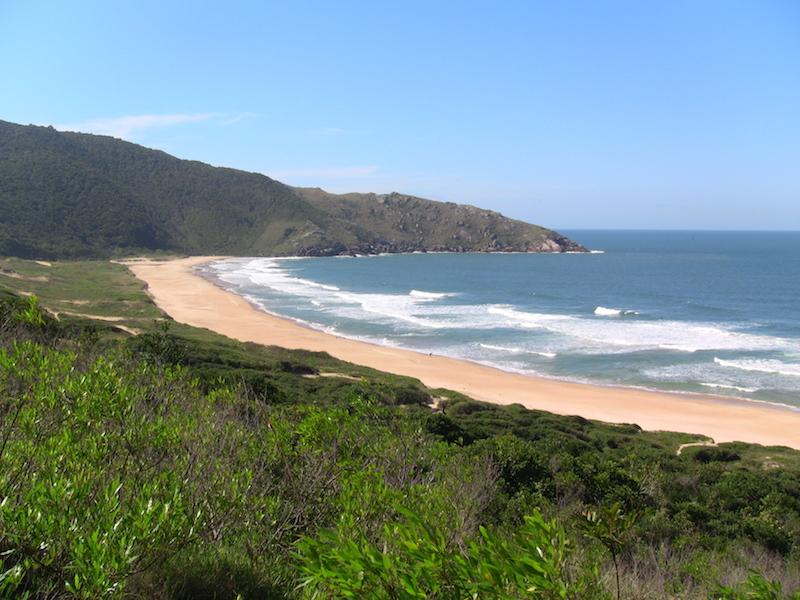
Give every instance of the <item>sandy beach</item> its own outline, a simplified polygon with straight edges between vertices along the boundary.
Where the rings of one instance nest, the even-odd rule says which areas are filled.
[[[555,413],[573,415],[615,423],[635,423],[648,430],[665,430],[687,432],[711,437],[717,442],[740,441],[800,448],[800,412],[769,405],[707,395],[675,394],[565,382],[511,373],[467,361],[381,346],[337,337],[302,326],[290,320],[273,316],[256,309],[240,296],[222,289],[195,273],[192,268],[218,257],[193,257],[164,261],[137,260],[123,262],[135,275],[147,284],[150,295],[161,309],[177,321],[197,327],[206,328],[235,339],[267,345],[326,352],[339,359],[393,373],[417,378],[429,387],[452,389],[475,399],[500,404],[518,404]]]

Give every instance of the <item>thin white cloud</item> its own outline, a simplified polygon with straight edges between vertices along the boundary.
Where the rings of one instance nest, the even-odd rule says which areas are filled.
[[[207,121],[214,117],[215,113],[201,113],[199,114],[168,114],[132,115],[110,118],[104,118],[69,124],[55,125],[56,130],[75,131],[105,135],[121,138],[129,138],[145,130],[167,127],[189,123]]]
[[[229,115],[222,119],[219,124],[222,125],[230,125],[238,123],[246,119],[253,118],[259,116],[259,113],[253,112],[245,112],[236,114],[232,115]]]
[[[304,168],[283,170],[267,171],[268,176],[276,178],[302,178],[313,177],[337,179],[346,178],[355,178],[368,177],[374,174],[378,171],[378,167],[374,166],[353,166],[349,167]]]

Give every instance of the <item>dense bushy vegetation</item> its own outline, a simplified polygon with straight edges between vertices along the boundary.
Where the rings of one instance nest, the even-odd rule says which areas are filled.
[[[160,324],[136,336],[119,335],[111,325],[52,318],[33,297],[0,296],[0,596],[11,598],[442,598],[783,598],[800,588],[800,454],[786,449],[736,444],[675,450],[695,438],[682,434],[644,432],[634,425],[615,426],[508,406],[485,405],[443,390],[427,390],[413,381],[347,365],[324,355],[242,345]],[[429,408],[431,396],[439,396],[441,411]]]
[[[0,121],[0,255],[40,258],[110,256],[149,251],[247,255],[367,253],[407,250],[578,249],[569,240],[543,228],[505,218],[495,212],[402,196],[353,195],[343,198],[317,190],[297,190],[265,176],[186,160],[110,137],[57,131],[52,128],[21,125]]]

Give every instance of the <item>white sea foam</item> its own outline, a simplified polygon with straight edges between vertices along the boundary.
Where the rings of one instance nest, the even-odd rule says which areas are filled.
[[[434,311],[421,308],[439,299],[455,294],[413,290],[408,294],[384,294],[343,291],[339,287],[296,276],[281,265],[282,259],[256,259],[241,263],[227,264],[222,268],[217,269],[219,278],[229,283],[238,284],[249,283],[285,294],[306,298],[313,306],[326,308],[341,316],[363,319],[366,313],[428,329],[450,328],[464,326],[458,322],[462,313],[449,311],[436,315]],[[353,313],[354,306],[361,310],[362,314]]]
[[[693,382],[706,388],[750,394],[772,390],[782,390],[794,394],[800,391],[800,380],[793,378],[781,382],[778,374],[724,368],[712,361],[682,363],[650,367],[642,370],[641,374],[646,378],[656,381],[684,384]]]
[[[719,389],[737,391],[745,393],[752,393],[757,392],[759,388],[746,387],[734,385],[715,383],[701,383],[702,386],[715,389]]]
[[[800,364],[787,363],[773,359],[754,359],[726,360],[715,357],[714,362],[723,367],[732,368],[741,370],[782,375],[796,377],[800,377]]]
[[[421,301],[405,294],[373,294],[349,292],[338,292],[336,296],[347,303],[356,304],[365,312],[383,317],[401,321],[425,328],[445,328],[454,327],[454,322],[429,318],[424,315],[420,316],[418,308]],[[358,316],[356,315],[348,315],[348,310],[342,311],[338,313],[347,316]]]
[[[481,343],[479,343],[479,346],[487,349],[516,354],[523,353],[535,355],[549,358],[553,358],[557,356],[557,354],[552,352],[537,351],[524,348],[503,346]]]
[[[540,327],[547,328],[548,324],[559,322],[564,322],[575,318],[567,315],[539,313],[532,313],[518,310],[506,305],[491,305],[487,307],[487,313],[505,317],[512,324],[534,327]]]
[[[282,259],[256,259],[241,265],[239,269],[233,270],[231,274],[238,277],[247,276],[250,282],[257,285],[267,287],[277,291],[289,294],[306,296],[313,295],[313,290],[339,291],[337,287],[294,276],[280,265],[280,261],[290,260],[282,257]]]
[[[793,347],[789,340],[740,332],[715,324],[681,322],[675,321],[604,320],[565,315],[526,312],[502,305],[495,305],[488,308],[488,312],[504,318],[509,326],[541,329],[606,346],[616,346],[633,350],[659,349],[688,352],[696,352],[702,350],[773,350]]]
[[[457,295],[452,293],[448,293],[430,292],[413,289],[409,292],[409,296],[420,299],[425,300],[436,300]]]
[[[640,314],[637,311],[620,309],[603,307],[604,306],[597,306],[593,312],[598,316],[619,316],[636,315]]]
[[[515,353],[521,353],[525,352],[525,348],[508,347],[489,344],[479,343],[479,346],[486,349],[506,352]]]

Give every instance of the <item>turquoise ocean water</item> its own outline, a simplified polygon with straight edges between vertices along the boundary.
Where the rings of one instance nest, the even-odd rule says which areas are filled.
[[[688,392],[713,393],[784,404],[800,409],[800,233],[732,232],[568,231],[564,233],[596,251],[590,254],[423,254],[292,259],[242,258],[218,262],[203,268],[208,276],[269,312],[292,318],[329,333],[424,352],[463,358],[508,370],[571,380]]]

